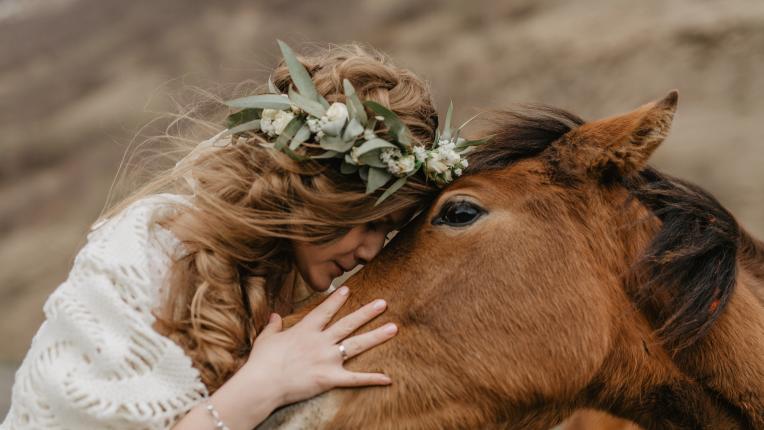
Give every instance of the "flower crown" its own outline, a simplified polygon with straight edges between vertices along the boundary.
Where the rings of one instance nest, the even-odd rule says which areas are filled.
[[[369,100],[362,102],[347,78],[342,82],[346,103],[335,102],[331,104],[318,93],[310,76],[305,68],[297,59],[291,48],[279,40],[278,42],[294,87],[290,86],[287,94],[281,94],[269,78],[268,83],[270,94],[249,96],[224,102],[230,107],[243,109],[228,116],[226,134],[234,135],[251,131],[259,131],[268,141],[265,145],[284,152],[297,161],[312,159],[341,159],[340,172],[344,174],[358,174],[366,186],[366,193],[370,194],[397,178],[376,201],[376,206],[405,184],[407,179],[421,170],[427,178],[441,187],[459,177],[468,164],[464,154],[486,140],[467,140],[459,136],[461,130],[473,117],[455,130],[451,129],[453,103],[449,106],[443,131],[437,131],[431,149],[413,143],[410,131],[394,112],[376,102]],[[389,140],[376,135],[375,128],[379,120],[387,127]],[[300,147],[324,149],[323,153],[311,156],[303,155]],[[367,115],[368,108],[375,116]]]

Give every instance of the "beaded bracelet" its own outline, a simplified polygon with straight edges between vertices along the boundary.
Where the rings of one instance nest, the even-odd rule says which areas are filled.
[[[218,411],[214,407],[208,399],[207,403],[206,408],[210,415],[213,419],[215,425],[215,429],[224,430],[231,430],[222,420]]]

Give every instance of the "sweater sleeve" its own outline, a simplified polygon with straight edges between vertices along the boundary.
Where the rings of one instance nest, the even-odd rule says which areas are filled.
[[[156,306],[160,297],[160,287],[167,274],[172,251],[180,245],[171,233],[152,223],[152,216],[162,209],[165,199],[176,200],[181,196],[161,194],[139,200],[89,234],[87,244],[79,251],[69,276],[50,296],[44,306],[45,320],[34,337],[30,348],[15,376],[10,410],[0,429],[166,429],[208,394],[190,359],[179,346],[153,329],[154,317],[151,312]]]

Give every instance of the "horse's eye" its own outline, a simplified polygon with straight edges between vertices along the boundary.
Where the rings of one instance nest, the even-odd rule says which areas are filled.
[[[432,224],[437,225],[447,224],[445,225],[460,227],[469,225],[475,222],[484,212],[484,210],[475,204],[468,201],[458,201],[444,205],[439,215],[433,219]]]

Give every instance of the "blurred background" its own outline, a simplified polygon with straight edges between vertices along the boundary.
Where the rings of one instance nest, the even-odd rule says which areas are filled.
[[[43,317],[42,306],[46,297],[65,278],[90,224],[100,213],[125,150],[161,130],[161,123],[143,127],[162,112],[174,110],[192,86],[209,89],[250,79],[263,83],[279,56],[275,39],[283,39],[299,52],[315,43],[361,41],[380,49],[430,81],[441,112],[452,98],[461,121],[480,108],[502,107],[514,102],[534,101],[555,105],[591,119],[626,111],[678,89],[681,97],[671,136],[653,157],[653,165],[702,185],[720,199],[754,235],[764,238],[764,1],[758,0],[613,0],[609,1],[511,0],[506,1],[392,0],[305,1],[185,0],[0,0],[0,340],[0,418],[7,412],[13,375]]]

